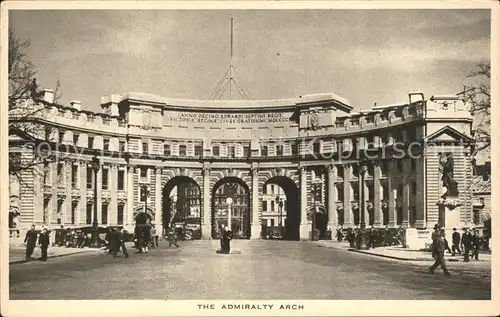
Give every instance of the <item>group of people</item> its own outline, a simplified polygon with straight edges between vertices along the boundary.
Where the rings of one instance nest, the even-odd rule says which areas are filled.
[[[48,248],[50,244],[50,239],[48,230],[45,228],[43,228],[39,235],[35,229],[35,225],[32,225],[30,229],[27,232],[24,241],[26,244],[26,259],[27,261],[32,259],[32,256],[37,243],[38,238],[38,244],[41,250],[41,254],[40,261],[47,261]]]
[[[341,228],[337,229],[336,238],[338,242],[342,242],[344,239],[350,243],[350,247],[355,247],[358,235],[361,233],[368,232],[368,244],[370,248],[374,248],[380,246],[387,246],[400,245],[404,243],[404,235],[401,229],[391,230],[387,228],[376,228],[371,227],[363,230],[358,228],[347,228],[346,232]]]
[[[479,236],[479,232],[475,229],[473,234],[469,229],[465,228],[462,235],[458,232],[456,228],[453,228],[452,239],[452,245],[451,250],[445,235],[445,229],[436,224],[434,227],[434,231],[432,234],[432,244],[431,248],[432,256],[435,260],[435,262],[429,269],[430,273],[434,273],[435,269],[441,266],[445,276],[451,276],[447,268],[444,256],[447,250],[453,257],[457,253],[464,256],[464,262],[469,262],[471,257],[479,261],[479,254],[484,238]],[[485,248],[490,248],[487,244]]]

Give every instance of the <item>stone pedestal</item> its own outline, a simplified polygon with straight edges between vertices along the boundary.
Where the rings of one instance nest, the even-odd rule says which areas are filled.
[[[405,239],[407,248],[414,250],[417,250],[426,249],[427,247],[431,242],[431,231],[429,230],[418,230],[415,228],[408,228],[406,229],[405,230]]]
[[[257,224],[253,225],[251,225],[251,235],[250,239],[252,240],[256,240],[261,239],[261,225]]]
[[[309,224],[300,224],[299,228],[300,232],[300,240],[311,240],[311,225]]]
[[[439,224],[445,228],[445,236],[451,248],[453,228],[460,230],[462,226],[461,227],[460,213],[461,211],[460,204],[458,201],[451,199],[444,200],[438,200],[439,212]]]
[[[210,240],[211,238],[211,229],[209,224],[205,224],[201,226],[202,234],[202,239],[205,240]]]

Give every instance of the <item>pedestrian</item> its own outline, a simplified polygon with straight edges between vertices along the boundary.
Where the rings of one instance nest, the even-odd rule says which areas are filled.
[[[221,248],[223,254],[230,254],[230,242],[232,239],[232,233],[230,229],[226,226],[222,234]]]
[[[36,245],[37,236],[37,232],[35,230],[35,225],[32,225],[30,230],[28,231],[27,232],[24,241],[25,244],[26,242],[26,260],[30,260]]]
[[[129,256],[125,243],[125,233],[126,233],[125,229],[121,228],[123,229],[119,230],[116,236],[122,251],[125,257],[126,258],[130,257]]]
[[[39,236],[39,243],[41,250],[41,261],[47,261],[47,255],[48,247],[50,243],[49,235],[46,228],[43,228],[41,233]]]
[[[446,266],[446,262],[444,257],[444,253],[446,249],[446,241],[444,235],[440,233],[438,233],[433,241],[433,246],[435,263],[429,268],[429,273],[434,274],[435,269],[440,266],[441,266],[445,276],[450,276],[450,274]]]
[[[455,256],[456,252],[457,250],[458,252],[458,254],[461,255],[460,244],[460,233],[456,231],[458,230],[455,228],[453,228],[452,241],[452,256]]]
[[[158,245],[157,244],[158,239],[157,241],[158,235],[157,237],[156,229],[154,224],[151,224],[151,229],[150,233],[151,237],[151,247],[156,249]]]
[[[431,247],[432,257],[434,258],[436,257],[435,250],[435,245],[434,241],[439,237],[440,231],[440,227],[437,223],[434,227],[434,230],[431,236],[432,243]]]
[[[341,229],[337,229],[336,237],[338,242],[340,242],[338,243],[342,242],[343,238],[343,234]]]
[[[174,230],[171,225],[167,230],[168,241],[169,245],[167,246],[171,247],[173,243],[178,249],[179,247],[179,246],[177,242],[177,239],[175,230]]]
[[[452,251],[449,246],[448,240],[446,239],[445,230],[446,229],[442,228],[440,230],[441,235],[444,237],[445,243],[445,250],[448,251],[451,255],[452,253]]]
[[[465,230],[464,234],[462,234],[461,244],[462,246],[464,257],[464,262],[469,262],[469,258],[471,247],[472,241],[472,237],[468,229],[463,229]]]
[[[473,254],[475,260],[479,260],[478,257],[479,252],[481,243],[481,238],[480,240],[479,232],[476,230],[475,230],[471,240],[472,240],[471,242]]]
[[[117,257],[116,256],[117,251],[118,253],[119,245],[117,241],[117,236],[116,229],[112,227],[111,227],[107,233],[106,234],[107,247],[108,251],[108,255],[113,255],[113,257]]]
[[[369,244],[368,246],[372,248],[375,248],[375,231],[373,227],[373,225],[370,229],[369,234]]]

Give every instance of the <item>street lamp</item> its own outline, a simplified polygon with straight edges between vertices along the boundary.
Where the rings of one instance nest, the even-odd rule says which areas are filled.
[[[92,158],[91,165],[94,172],[94,210],[92,228],[91,246],[97,248],[101,247],[100,246],[100,241],[98,238],[98,223],[97,216],[98,218],[97,203],[97,195],[98,191],[97,180],[98,171],[100,170],[100,162],[99,157],[98,159],[96,155]]]
[[[230,197],[229,196],[226,200],[226,204],[228,205],[228,224],[227,226],[231,232],[232,230],[232,209],[233,199]]]
[[[321,181],[317,181],[312,184],[313,209],[312,218],[312,240],[315,241],[319,238],[316,233],[317,229],[316,218],[316,200],[317,196],[320,192],[321,188]]]
[[[361,214],[360,231],[357,238],[357,249],[362,249],[364,250],[369,249],[368,241],[368,237],[367,233],[365,229],[366,228],[365,217],[365,204],[366,206],[365,197],[365,180],[367,169],[368,169],[366,165],[363,165],[360,170],[361,193],[361,197],[360,212]]]
[[[277,205],[278,205],[279,212],[278,219],[280,231],[280,235],[282,239],[283,232],[282,219],[283,199],[280,198],[279,195],[277,195],[275,200]]]

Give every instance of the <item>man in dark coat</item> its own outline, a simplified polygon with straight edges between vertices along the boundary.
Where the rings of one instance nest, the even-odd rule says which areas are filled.
[[[35,225],[32,225],[30,230],[28,231],[27,232],[24,241],[25,244],[26,242],[26,260],[32,259],[31,258],[36,245],[37,236],[37,232],[35,230]]]
[[[450,274],[446,266],[446,262],[444,258],[444,254],[446,249],[446,241],[444,235],[440,233],[438,233],[433,241],[433,246],[435,262],[429,269],[430,274],[434,274],[435,269],[440,266],[441,266],[445,276],[450,276]]]
[[[434,241],[439,237],[440,233],[440,227],[437,223],[434,227],[434,231],[433,231],[431,236],[432,242],[431,250],[432,252],[432,257],[435,258],[436,254],[435,249],[435,245]]]
[[[465,229],[465,233],[462,236],[461,243],[463,250],[464,258],[464,262],[469,262],[469,258],[472,240],[472,237],[468,229]]]
[[[474,231],[474,234],[471,239],[472,240],[471,243],[473,254],[475,260],[478,260],[478,256],[481,244],[481,240],[479,234],[478,230]]]
[[[118,230],[118,231],[114,228],[113,227],[111,236],[109,237],[111,238],[110,243],[111,248],[113,257],[117,257],[115,256],[121,247],[122,252],[127,259],[129,256],[127,249],[124,242],[124,229]]]
[[[41,250],[41,261],[47,261],[47,255],[48,247],[50,243],[49,235],[47,231],[48,230],[44,228],[39,236],[39,243]]]
[[[458,230],[455,228],[453,228],[452,241],[452,256],[455,256],[456,252],[457,250],[458,252],[458,254],[461,255],[460,244],[460,233],[456,231]]]
[[[222,234],[222,241],[221,245],[222,249],[222,253],[226,254],[230,254],[230,242],[232,239],[232,233],[229,227],[225,227],[225,228]]]

